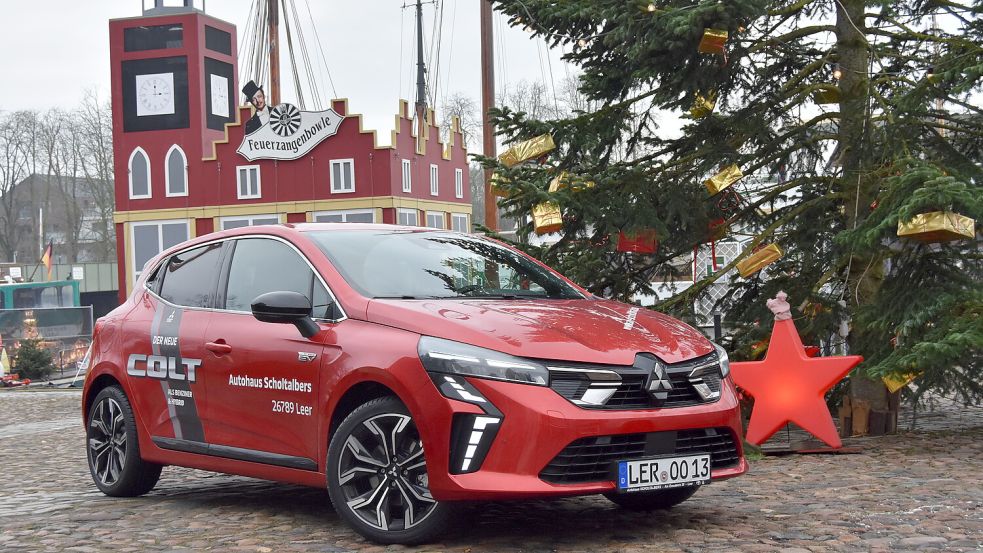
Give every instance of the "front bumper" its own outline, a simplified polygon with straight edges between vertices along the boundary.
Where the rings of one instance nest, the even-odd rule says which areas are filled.
[[[685,407],[638,410],[593,410],[580,408],[562,397],[550,388],[473,378],[468,381],[504,415],[479,471],[463,474],[452,474],[450,460],[456,439],[451,437],[450,425],[421,426],[425,442],[429,443],[427,455],[430,466],[429,485],[432,495],[439,500],[499,500],[595,494],[615,491],[613,472],[603,479],[586,482],[560,483],[554,478],[541,474],[568,446],[584,438],[646,434],[688,430],[713,429],[709,434],[730,435],[737,460],[712,470],[712,479],[717,480],[742,475],[748,468],[741,445],[741,422],[733,382],[729,379],[724,380],[720,399],[714,403]],[[451,421],[456,414],[478,414],[482,411],[473,404],[442,398],[444,402],[437,408]]]

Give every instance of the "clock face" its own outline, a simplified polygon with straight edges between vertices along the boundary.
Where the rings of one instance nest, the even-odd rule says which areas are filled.
[[[174,73],[157,73],[151,74],[135,75],[137,117],[175,114],[174,87]]]
[[[229,87],[227,78],[219,75],[210,74],[210,90],[211,94],[210,103],[210,114],[225,118],[229,118]]]

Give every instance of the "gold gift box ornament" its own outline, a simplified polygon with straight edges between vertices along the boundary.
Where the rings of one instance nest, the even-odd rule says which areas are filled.
[[[728,31],[719,29],[705,28],[698,48],[698,52],[706,54],[724,54],[724,47],[728,37]]]
[[[907,373],[909,374],[883,376],[882,381],[885,385],[890,393],[894,394],[899,390],[905,387],[921,375],[921,373]]]
[[[783,250],[776,244],[769,244],[754,252],[749,256],[737,263],[736,267],[742,277],[746,278],[778,260],[783,256]]]
[[[740,180],[744,176],[741,170],[735,163],[724,168],[705,182],[706,187],[711,196],[713,196]]]
[[[705,96],[701,93],[697,93],[694,101],[689,111],[692,118],[697,119],[708,116],[712,113],[715,106],[716,94],[714,91]]]
[[[557,204],[552,202],[544,202],[533,207],[532,213],[535,231],[537,235],[541,235],[559,231],[563,225],[561,210]]]
[[[497,197],[505,198],[509,196],[508,192],[500,186],[503,184],[507,184],[511,181],[497,173],[493,173],[490,179],[490,190],[493,195]]]
[[[905,222],[899,222],[897,236],[911,238],[927,243],[952,241],[975,238],[975,220],[957,213],[945,211],[939,211],[916,215],[912,220]]]
[[[570,186],[571,175],[567,171],[563,171],[551,180],[548,191],[553,193]],[[597,184],[592,181],[586,181],[581,183],[577,183],[572,186],[572,190],[577,191],[593,187]]]
[[[547,133],[515,144],[499,156],[498,160],[507,167],[513,167],[525,161],[536,159],[556,148],[552,135]]]

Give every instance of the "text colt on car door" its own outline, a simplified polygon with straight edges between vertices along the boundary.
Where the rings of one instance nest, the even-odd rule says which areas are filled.
[[[146,402],[151,412],[160,414],[149,419],[149,430],[155,442],[166,448],[180,441],[190,448],[204,447],[205,437],[200,412],[206,403],[206,393],[202,378],[202,360],[206,351],[202,348],[202,337],[212,313],[209,309],[212,304],[222,259],[222,244],[214,243],[179,252],[173,255],[150,276],[140,309],[133,311],[145,319],[146,331],[125,334],[135,339],[133,343],[124,344],[122,351],[126,353],[126,372],[131,387],[140,390],[153,390],[157,393],[138,393],[139,401]],[[156,292],[160,298],[154,297],[150,292]]]
[[[292,325],[261,322],[252,316],[250,305],[259,296],[270,292],[283,291],[301,293],[314,304],[314,317],[323,316],[328,302],[328,294],[321,281],[298,251],[286,242],[271,238],[250,237],[232,241],[231,259],[227,258],[218,294],[219,309],[214,313],[205,335],[207,375],[206,384],[210,397],[206,418],[207,433],[212,444],[224,447],[224,455],[273,464],[315,470],[318,456],[317,406],[319,371],[323,346],[314,340],[306,338]]]

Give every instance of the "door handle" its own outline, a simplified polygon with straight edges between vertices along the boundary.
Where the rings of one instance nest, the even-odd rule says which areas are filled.
[[[214,342],[206,342],[205,347],[208,350],[218,355],[222,355],[227,354],[232,352],[232,346],[227,344],[224,340],[220,339]]]

